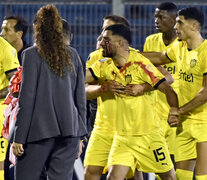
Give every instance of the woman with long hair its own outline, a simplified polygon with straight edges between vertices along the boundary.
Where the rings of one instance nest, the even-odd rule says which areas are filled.
[[[16,180],[39,180],[43,169],[46,168],[47,175],[49,179],[58,180],[67,180],[72,179],[73,166],[79,150],[80,137],[87,135],[86,126],[86,101],[84,85],[84,76],[81,61],[76,51],[64,44],[61,18],[55,5],[47,5],[40,8],[35,17],[33,26],[34,32],[35,46],[29,48],[23,52],[23,66],[22,81],[19,98],[19,109],[16,121],[13,147],[13,151],[17,158],[16,165]]]

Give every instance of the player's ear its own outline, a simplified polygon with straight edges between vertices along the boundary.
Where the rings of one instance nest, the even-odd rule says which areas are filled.
[[[192,31],[197,31],[198,30],[200,26],[198,22],[196,20],[192,20],[192,24],[191,27]]]
[[[122,46],[120,47],[124,46],[124,41],[125,40],[121,39],[118,41],[119,45],[120,46]]]

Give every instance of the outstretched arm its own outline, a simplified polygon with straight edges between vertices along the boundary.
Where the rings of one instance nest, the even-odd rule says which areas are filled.
[[[171,63],[173,62],[166,56],[166,52],[140,52],[141,54],[147,58],[155,65],[161,65]]]

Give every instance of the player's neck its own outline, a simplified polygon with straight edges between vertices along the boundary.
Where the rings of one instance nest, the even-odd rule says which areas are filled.
[[[163,33],[162,37],[163,39],[163,41],[166,46],[172,43],[176,38],[176,34],[175,30],[173,30]]]
[[[123,49],[118,53],[117,54],[114,58],[113,56],[113,59],[114,63],[116,66],[123,67],[128,60],[130,53],[129,49]]]
[[[186,40],[187,44],[187,47],[190,49],[195,49],[201,45],[204,40],[200,33],[196,33],[188,39]]]
[[[24,47],[23,40],[19,39],[17,41],[13,42],[12,46],[16,49],[17,53],[18,52]]]

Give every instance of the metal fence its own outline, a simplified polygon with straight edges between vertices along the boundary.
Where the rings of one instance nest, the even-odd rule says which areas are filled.
[[[72,44],[78,51],[84,60],[86,60],[88,55],[91,51],[95,50],[96,39],[101,32],[101,28],[104,16],[108,15],[113,13],[112,0],[94,0],[82,1],[78,0],[74,1],[69,0],[55,2],[51,0],[52,1],[45,1],[41,0],[26,2],[22,1],[12,1],[10,0],[6,1],[0,1],[0,23],[5,15],[15,14],[22,15],[29,23],[29,30],[25,40],[31,44],[33,43],[33,35],[32,26],[33,18],[38,9],[43,5],[53,2],[57,7],[61,15],[64,19],[68,20],[71,25],[74,36]],[[133,34],[133,39],[132,46],[138,49],[142,50],[143,45],[146,37],[151,34],[156,32],[154,25],[154,11],[156,7],[161,1],[148,1],[120,0],[122,6],[124,6],[123,10],[123,14],[130,22]],[[175,2],[179,8],[189,6],[195,6],[203,10],[204,14],[207,15],[207,3],[203,2],[199,2],[193,3],[189,1],[183,1]],[[205,38],[207,36],[207,28],[206,23],[202,31]],[[116,8],[120,6],[120,4],[115,4]]]

